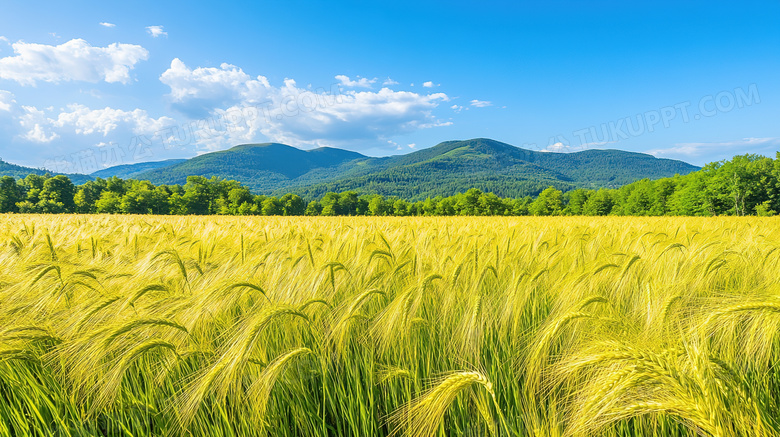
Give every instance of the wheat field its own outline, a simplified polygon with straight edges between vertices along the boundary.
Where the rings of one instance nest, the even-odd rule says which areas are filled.
[[[634,436],[780,436],[780,376],[778,369],[780,326],[780,220],[769,218],[284,218],[11,215],[0,218],[0,435],[373,436]]]

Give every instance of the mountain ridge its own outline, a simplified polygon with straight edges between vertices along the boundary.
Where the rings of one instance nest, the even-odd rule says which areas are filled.
[[[355,191],[397,196],[413,200],[461,192],[473,187],[505,196],[534,195],[550,185],[563,190],[578,188],[615,188],[643,178],[654,179],[689,173],[700,168],[681,161],[659,158],[647,154],[609,149],[594,149],[570,153],[541,152],[525,149],[487,138],[475,138],[467,140],[452,140],[406,154],[383,157],[369,157],[353,151],[327,147],[305,150],[279,143],[240,144],[226,150],[208,153],[184,160],[174,160],[129,164],[101,170],[90,175],[96,177],[116,176],[150,181],[156,184],[184,184],[188,176],[216,177],[237,180],[259,194],[275,194],[296,193],[308,198],[318,197],[329,191]]]
[[[551,185],[559,189],[616,187],[644,178],[654,179],[692,172],[700,168],[681,161],[656,158],[650,155],[609,149],[562,153],[532,151],[487,138],[477,138],[468,140],[452,140],[406,154],[384,157],[372,157],[335,148],[319,148],[305,151],[278,143],[244,144],[224,151],[202,155],[185,163],[142,173],[137,176],[158,183],[183,183],[188,175],[214,176],[237,180],[257,192],[279,195],[291,192],[310,198],[319,197],[329,191],[355,190],[360,192],[399,196],[413,200],[438,195],[449,195],[474,187],[500,195],[513,196],[535,194]],[[284,165],[279,166],[278,159],[285,159]],[[242,158],[239,167],[235,165],[238,157]],[[289,171],[288,165],[293,165],[296,171]]]
[[[81,184],[92,179],[89,175],[79,174],[68,174],[56,172],[45,169],[31,168],[9,163],[0,159],[0,177],[5,176],[10,176],[16,178],[22,179],[28,175],[33,174],[42,176],[48,174],[52,176],[64,175],[68,176],[74,184]]]

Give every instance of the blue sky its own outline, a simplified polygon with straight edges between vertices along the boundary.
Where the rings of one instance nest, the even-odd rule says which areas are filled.
[[[530,149],[566,153],[591,148],[621,148],[700,164],[749,152],[774,156],[780,144],[780,1],[716,2],[499,2],[487,1],[305,2],[296,0],[256,2],[46,2],[2,1],[0,22],[0,159],[59,171],[90,172],[110,165],[193,156],[243,143],[275,141],[303,148],[334,146],[376,156],[406,153],[448,140],[487,137]]]

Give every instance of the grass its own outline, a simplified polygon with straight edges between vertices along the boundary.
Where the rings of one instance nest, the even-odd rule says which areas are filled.
[[[174,435],[467,436],[780,436],[780,282],[780,220],[767,218],[285,218],[10,215],[0,220],[0,436]]]

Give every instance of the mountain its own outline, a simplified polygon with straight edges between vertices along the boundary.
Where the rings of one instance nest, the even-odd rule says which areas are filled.
[[[90,176],[97,178],[98,177],[106,179],[115,176],[122,179],[134,179],[136,175],[148,171],[164,167],[168,167],[188,161],[185,159],[169,159],[169,160],[120,165],[111,167],[91,173]]]
[[[0,160],[0,176],[11,176],[17,178],[23,178],[30,174],[42,175],[49,174],[53,176],[63,174],[43,169],[38,169],[27,167],[25,167],[9,163]],[[81,174],[67,174],[67,175],[73,183],[78,185],[92,179],[89,176]]]
[[[220,178],[233,179],[243,183],[255,192],[266,193],[289,185],[290,181],[296,180],[315,170],[337,168],[346,162],[365,159],[365,156],[355,152],[325,147],[306,151],[278,143],[240,145],[224,151],[209,153],[192,158],[182,163],[140,173],[135,177],[159,184],[184,184],[187,176],[196,175],[208,177],[215,176]]]
[[[279,195],[291,192],[299,194],[308,199],[318,198],[330,191],[339,192],[354,190],[363,193],[375,193],[415,200],[461,192],[473,187],[502,196],[517,197],[536,194],[548,186],[554,186],[559,189],[617,187],[645,178],[654,179],[692,172],[700,168],[680,161],[656,158],[646,154],[613,150],[589,150],[573,153],[552,153],[527,150],[490,139],[480,138],[462,141],[449,141],[404,155],[377,158],[350,151],[326,147],[310,150],[303,150],[277,143],[239,145],[227,150],[205,154],[193,158],[122,165],[98,171],[89,175],[68,175],[76,185],[97,177],[148,180],[156,184],[184,184],[190,175],[237,180],[257,193]],[[48,171],[18,166],[0,161],[0,175],[23,177],[31,173],[44,175]]]
[[[235,179],[258,193],[269,194],[298,193],[309,199],[318,197],[329,191],[355,190],[364,193],[395,195],[412,200],[439,195],[450,195],[474,187],[500,195],[514,197],[534,194],[551,185],[564,190],[578,188],[618,187],[643,178],[653,179],[689,173],[700,168],[680,161],[656,158],[646,154],[613,150],[590,150],[574,153],[555,153],[531,151],[493,140],[480,138],[462,141],[450,141],[405,155],[377,158],[367,157],[358,153],[332,148],[322,148],[306,151],[278,143],[240,145],[224,151],[209,153],[175,164],[135,173],[133,178],[148,180],[157,184],[183,184],[189,175]]]
[[[645,178],[654,179],[689,173],[700,168],[680,161],[656,158],[646,154],[613,150],[589,150],[573,153],[558,153],[531,151],[493,140],[482,138],[462,141],[449,141],[410,154],[385,158],[376,158],[347,170],[335,180],[313,183],[309,180],[294,181],[291,185],[276,191],[275,195],[285,190],[296,192],[308,198],[318,197],[329,191],[340,192],[350,190],[373,192],[416,200],[442,195],[450,195],[474,187],[503,196],[515,197],[536,194],[551,185],[562,190],[577,188],[615,188]]]

